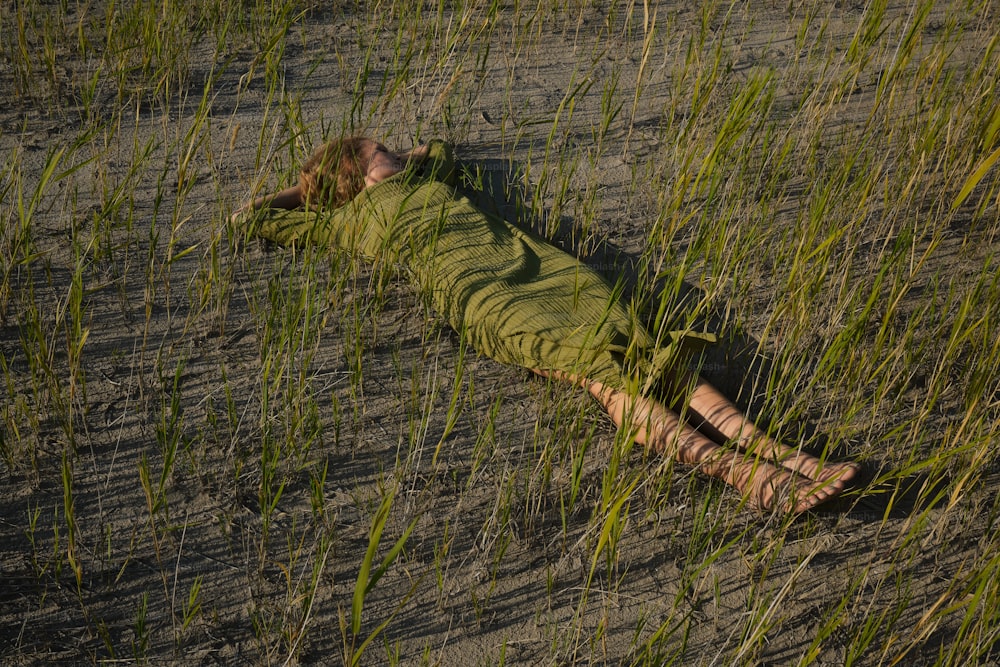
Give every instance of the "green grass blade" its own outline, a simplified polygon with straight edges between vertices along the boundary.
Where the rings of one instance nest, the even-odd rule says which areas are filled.
[[[992,166],[1000,159],[1000,146],[981,163],[981,164],[966,181],[956,198],[951,208],[953,212],[965,201],[972,191],[983,179]]]

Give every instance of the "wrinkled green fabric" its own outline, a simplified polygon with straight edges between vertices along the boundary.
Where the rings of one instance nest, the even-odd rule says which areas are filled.
[[[417,287],[428,295],[435,310],[479,352],[503,363],[534,369],[555,370],[581,375],[629,392],[646,392],[680,347],[714,341],[714,335],[672,331],[666,345],[659,346],[622,301],[620,291],[583,263],[535,235],[477,207],[457,189],[451,150],[441,142],[432,142],[428,160],[362,191],[352,202],[332,211],[296,210],[266,210],[254,214],[260,235],[280,243],[311,242],[358,252],[372,261],[400,263],[409,270]]]

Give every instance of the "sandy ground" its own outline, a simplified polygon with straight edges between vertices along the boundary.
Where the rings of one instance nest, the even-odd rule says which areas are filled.
[[[82,357],[86,396],[74,396],[76,453],[54,410],[24,409],[36,422],[2,425],[5,441],[35,454],[29,466],[0,465],[0,654],[6,664],[128,662],[144,654],[152,664],[249,664],[341,662],[356,580],[374,515],[386,489],[400,485],[377,562],[412,521],[407,548],[365,600],[363,635],[390,621],[364,654],[365,664],[518,664],[627,663],[644,657],[636,650],[658,630],[666,637],[654,662],[792,664],[812,649],[818,628],[835,613],[851,617],[814,647],[819,664],[842,663],[853,631],[873,617],[893,629],[861,657],[864,664],[881,662],[890,636],[916,644],[906,663],[930,662],[956,625],[917,626],[976,547],[979,535],[955,534],[931,515],[920,547],[901,565],[897,542],[915,519],[902,496],[888,517],[881,497],[849,500],[788,526],[741,509],[733,492],[635,451],[623,465],[649,474],[630,505],[613,564],[601,563],[586,589],[597,533],[593,518],[614,433],[586,397],[468,353],[458,383],[463,409],[432,466],[433,449],[442,436],[459,360],[459,338],[439,323],[401,279],[337,257],[293,253],[225,231],[224,218],[263,177],[265,189],[287,184],[297,158],[348,113],[353,75],[363,56],[352,16],[317,10],[300,19],[288,34],[280,68],[286,102],[269,102],[267,83],[250,49],[237,53],[211,83],[211,130],[195,152],[189,193],[156,207],[157,176],[177,179],[176,158],[211,73],[208,43],[192,52],[192,78],[170,104],[133,107],[112,136],[85,139],[105,149],[51,195],[59,204],[39,211],[33,233],[41,256],[11,272],[14,293],[32,285],[53,345],[60,345],[59,310],[66,305],[75,267],[69,224],[99,217],[105,183],[128,183],[133,229],[115,229],[113,247],[84,271],[87,338]],[[498,154],[526,164],[541,150],[573,76],[593,79],[557,144],[585,143],[601,117],[601,90],[620,71],[622,102],[632,104],[642,45],[642,33],[616,37],[616,49],[591,62],[587,46],[605,26],[601,10],[586,9],[575,24],[541,22],[535,46],[518,53],[500,37],[478,70],[458,77],[463,96],[447,97],[448,72],[424,73],[391,109],[378,109],[378,75],[392,64],[377,48],[363,111],[375,133],[398,146],[440,135],[456,143],[459,156],[499,173]],[[657,113],[671,93],[669,75],[654,62],[632,123],[615,122],[607,141],[629,142],[628,151],[609,151],[574,183],[585,187],[600,175],[600,229],[566,237],[603,271],[628,270],[642,243],[641,196],[633,191],[634,167],[658,146]],[[9,77],[0,80],[6,102],[0,114],[0,153],[16,154],[28,187],[41,173],[50,147],[79,140],[82,120],[13,94]],[[795,29],[784,6],[733,9],[724,65],[738,83],[757,67],[791,68]],[[705,373],[752,411],[760,401],[751,351],[757,343],[751,313],[706,363]],[[305,377],[300,395],[261,365],[269,331],[294,304],[288,284],[308,284],[310,343],[287,357],[289,377]],[[14,304],[0,326],[9,408],[47,394],[21,343],[25,316]],[[583,460],[581,493],[564,526],[558,500],[573,472],[565,435],[580,424],[596,433]],[[275,470],[284,486],[273,514],[262,511],[262,438],[284,442]],[[848,42],[860,19],[860,4],[830,7],[829,44]],[[700,23],[696,11],[664,4],[680,50]],[[181,450],[165,482],[162,504],[150,515],[150,494],[164,469],[163,442],[179,436]],[[71,475],[80,585],[67,558],[65,475]],[[876,83],[873,79],[845,101],[839,123],[862,123]],[[869,478],[883,464],[868,432],[836,452],[863,456]],[[749,612],[777,599],[761,635],[744,644]],[[128,174],[137,146],[151,141],[152,157],[137,178]],[[330,310],[324,291],[347,275],[339,313]],[[355,376],[349,351],[358,338],[364,342],[363,369]],[[964,241],[958,238],[931,258],[941,267]],[[539,465],[545,447],[562,447],[552,470]],[[184,608],[196,586],[199,609],[184,628]],[[725,545],[717,559],[696,568],[688,561]],[[825,412],[818,406],[806,430],[821,430]],[[790,106],[799,92],[790,80],[781,92]],[[905,570],[906,590],[892,590],[893,575]],[[58,376],[69,366],[61,351],[54,356]],[[718,526],[694,530],[695,516]],[[903,17],[910,9],[898,2],[889,9]],[[274,405],[261,405],[266,382]],[[297,423],[290,442],[279,431]],[[296,122],[307,129],[294,145]]]

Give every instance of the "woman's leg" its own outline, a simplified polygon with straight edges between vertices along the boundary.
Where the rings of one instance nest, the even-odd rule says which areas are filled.
[[[555,371],[549,372],[534,370],[538,374],[580,384],[602,405],[618,428],[630,427],[634,430],[636,442],[673,457],[680,462],[696,466],[703,472],[720,479],[735,487],[757,508],[767,511],[778,509],[797,512],[805,511],[837,495],[845,489],[847,478],[812,480],[793,470],[778,466],[751,453],[727,450],[690,427],[681,423],[679,416],[656,401],[643,397],[634,397],[596,382]]]
[[[858,470],[858,464],[826,462],[798,449],[784,445],[770,437],[760,429],[726,397],[713,386],[699,376],[688,377],[688,407],[710,427],[745,451],[769,459],[816,481],[826,481],[837,477],[846,481],[854,477]]]

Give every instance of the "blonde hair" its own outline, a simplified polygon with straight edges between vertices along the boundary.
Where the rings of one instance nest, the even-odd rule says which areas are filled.
[[[307,205],[319,208],[326,207],[336,208],[347,203],[365,188],[365,167],[362,163],[369,140],[362,137],[349,137],[331,141],[318,148],[304,164],[300,172],[299,181],[302,199]]]

